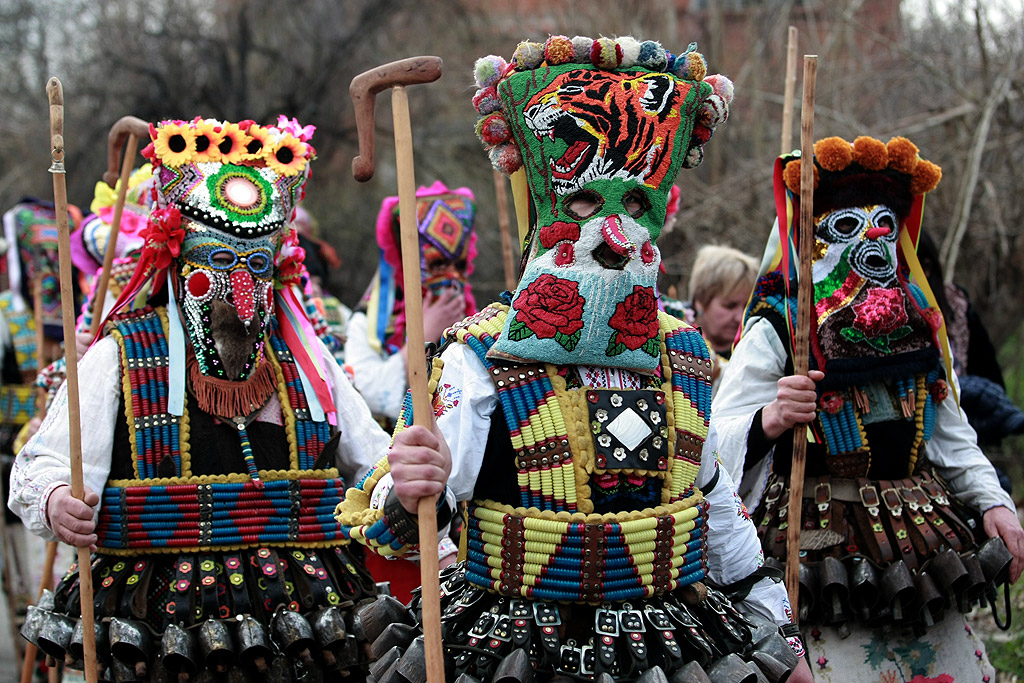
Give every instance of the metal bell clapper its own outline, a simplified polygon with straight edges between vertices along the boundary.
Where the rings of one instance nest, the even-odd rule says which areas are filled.
[[[238,623],[239,660],[245,666],[254,668],[261,674],[265,675],[269,669],[268,663],[273,659],[273,651],[268,641],[266,632],[263,627],[257,620],[250,616],[239,615],[237,619]]]
[[[191,675],[196,673],[199,667],[196,657],[196,646],[192,636],[187,630],[176,624],[170,624],[166,627],[161,640],[160,648],[164,668],[177,676],[179,681],[187,681]]]
[[[212,618],[206,620],[200,625],[198,635],[199,645],[206,667],[219,673],[225,673],[234,661],[235,657],[231,635],[226,623]]]
[[[273,615],[271,627],[274,640],[285,654],[292,659],[298,658],[307,666],[312,666],[312,650],[316,643],[312,627],[302,615],[285,609],[280,609]]]
[[[145,679],[147,675],[147,661],[152,648],[150,634],[147,628],[143,625],[133,621],[115,617],[110,620],[109,632],[110,650],[113,657],[134,670],[134,675],[140,679]]]

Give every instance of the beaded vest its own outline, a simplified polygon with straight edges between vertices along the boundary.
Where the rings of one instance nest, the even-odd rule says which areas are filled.
[[[272,330],[267,334],[266,352],[275,372],[289,448],[289,469],[260,472],[260,483],[244,472],[227,475],[193,475],[190,461],[188,407],[181,418],[168,413],[168,357],[166,309],[147,307],[112,318],[107,328],[119,345],[125,410],[135,478],[109,480],[104,490],[98,530],[100,552],[130,554],[163,550],[176,553],[280,545],[300,547],[340,546],[342,537],[332,513],[344,494],[345,484],[336,469],[316,469],[313,465],[331,436],[328,423],[311,420],[296,363],[281,338]]]
[[[660,373],[650,389],[596,389],[568,385],[566,369],[551,365],[517,364],[487,359],[487,351],[501,332],[509,308],[494,304],[453,327],[448,333],[475,352],[493,379],[515,453],[520,500],[518,507],[490,500],[474,500],[468,508],[466,577],[471,582],[509,596],[592,603],[650,597],[700,580],[705,575],[704,530],[707,515],[701,492],[695,486],[710,410],[711,363],[699,331],[669,316],[660,315]],[[621,502],[605,490],[631,491]]]

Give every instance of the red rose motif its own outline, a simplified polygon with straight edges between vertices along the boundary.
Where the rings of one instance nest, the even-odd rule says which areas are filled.
[[[558,278],[544,272],[517,295],[513,305],[516,310],[516,320],[526,325],[540,339],[554,338],[559,333],[570,336],[583,328],[582,316],[585,299],[579,294],[577,282]]]
[[[866,300],[854,306],[856,316],[852,326],[868,337],[876,337],[893,333],[908,322],[908,317],[906,312],[903,292],[899,289],[875,288],[869,288]]]
[[[632,293],[627,296],[625,300],[617,305],[614,313],[609,322],[609,326],[618,331],[617,341],[623,344],[630,350],[636,350],[653,338],[657,336],[659,328],[657,300],[651,287],[646,287],[635,285]]]
[[[928,388],[933,399],[936,403],[940,403],[948,397],[949,389],[948,384],[942,379],[938,379]]]
[[[181,225],[181,215],[179,210],[173,206],[163,209],[156,209],[150,213],[148,225],[140,234],[145,241],[144,251],[148,252],[158,270],[166,268],[170,265],[173,259],[179,256],[181,245],[184,239],[185,233]]]
[[[844,398],[839,392],[833,391],[822,393],[819,406],[830,415],[836,415],[842,408],[844,404]]]

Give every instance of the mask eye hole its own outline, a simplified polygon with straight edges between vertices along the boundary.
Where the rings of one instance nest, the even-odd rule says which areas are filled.
[[[604,200],[601,196],[594,192],[586,190],[575,193],[566,198],[563,202],[563,207],[569,215],[578,220],[583,220],[596,214],[603,207]]]
[[[211,253],[209,257],[209,265],[213,268],[219,270],[225,270],[234,266],[238,261],[237,255],[232,251],[225,249],[220,249]]]
[[[860,223],[860,222],[853,217],[845,217],[836,221],[833,225],[835,231],[843,235],[851,235],[856,231]]]
[[[259,253],[247,256],[246,263],[251,271],[258,274],[266,271],[269,265],[270,261],[266,255]]]
[[[623,196],[623,206],[627,213],[633,218],[637,218],[644,214],[650,207],[650,202],[645,192],[638,188],[634,188]]]
[[[886,210],[875,217],[875,224],[879,227],[889,228],[890,233],[886,236],[894,239],[897,235],[897,225],[895,217],[893,214]]]

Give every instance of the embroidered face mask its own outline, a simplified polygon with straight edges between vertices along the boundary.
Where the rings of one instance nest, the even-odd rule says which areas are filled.
[[[660,363],[659,323],[655,287],[661,255],[655,243],[664,224],[669,191],[679,169],[699,164],[702,146],[725,119],[732,96],[731,83],[719,76],[705,77],[707,66],[693,44],[686,54],[675,57],[652,41],[641,43],[631,38],[590,40],[552,37],[544,45],[521,43],[510,66],[492,56],[477,63],[477,80],[481,89],[473,100],[483,117],[477,128],[497,167],[507,173],[524,170],[537,223],[528,246],[530,257],[513,298],[504,331],[488,355],[495,358],[618,367],[652,372]]]

